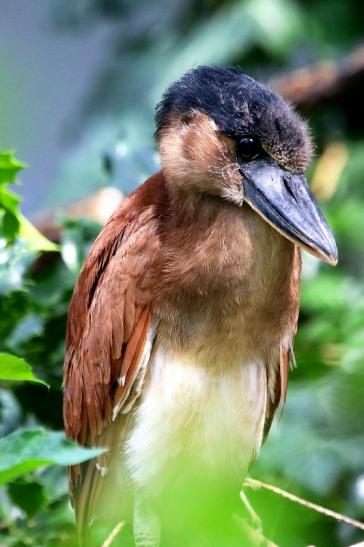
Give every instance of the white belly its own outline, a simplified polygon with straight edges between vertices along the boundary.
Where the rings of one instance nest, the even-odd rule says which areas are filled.
[[[209,368],[202,366],[197,366],[186,359],[169,355],[161,349],[153,352],[150,365],[151,376],[144,387],[142,400],[136,411],[135,421],[128,436],[125,447],[128,466],[134,481],[138,486],[152,485],[154,481],[159,481],[168,468],[190,461],[198,462],[204,468],[224,465],[239,474],[241,478],[249,463],[259,449],[262,439],[266,404],[267,388],[265,367],[260,363],[238,363],[224,367]]]

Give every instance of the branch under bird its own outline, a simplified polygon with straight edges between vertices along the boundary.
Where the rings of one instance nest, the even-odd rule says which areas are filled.
[[[216,477],[224,477],[230,493],[238,499],[241,482],[269,430],[276,409],[285,402],[289,368],[293,358],[293,341],[297,326],[301,262],[300,247],[332,266],[338,261],[336,243],[303,174],[311,158],[311,144],[307,126],[289,104],[260,83],[232,68],[199,66],[168,88],[156,110],[156,135],[161,157],[161,169],[124,200],[97,238],[82,269],[69,309],[64,382],[64,416],[67,435],[85,445],[108,447],[106,455],[70,469],[71,493],[83,545],[93,545],[92,528],[105,525],[108,534],[120,521],[133,521],[135,545],[159,545],[160,535],[159,495],[166,501],[168,492],[190,476],[199,477],[199,488],[194,488],[193,496],[207,487],[209,496],[221,499],[221,489],[215,488]]]

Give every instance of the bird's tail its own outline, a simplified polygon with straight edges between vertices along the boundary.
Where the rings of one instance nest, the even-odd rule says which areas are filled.
[[[125,417],[121,414],[117,419],[106,427],[98,438],[95,446],[107,448],[107,452],[96,458],[77,466],[70,466],[69,473],[71,496],[76,515],[76,521],[79,543],[81,547],[98,547],[104,543],[112,531],[125,519],[130,519],[131,503],[125,485],[127,481],[121,475],[122,464],[121,439],[125,424]]]

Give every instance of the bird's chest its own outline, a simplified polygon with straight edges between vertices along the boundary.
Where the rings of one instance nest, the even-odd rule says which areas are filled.
[[[291,313],[292,285],[295,247],[282,237],[249,208],[225,207],[217,214],[213,223],[203,229],[197,230],[196,226],[179,234],[180,239],[173,249],[169,248],[164,260],[163,280],[164,288],[154,306],[154,312],[160,323],[160,336],[165,347],[179,347],[182,352],[193,352],[195,360],[199,361],[201,355],[209,364],[217,355],[235,363],[242,354],[247,361],[255,360],[256,348],[269,353],[271,345],[276,343],[282,332],[282,327]]]
[[[150,364],[150,374],[143,391],[143,396],[135,415],[135,420],[128,438],[126,448],[129,466],[134,481],[141,486],[147,485],[195,466],[204,470],[213,469],[234,474],[239,478],[261,444],[266,402],[266,380],[265,369],[261,363],[245,363],[242,358],[224,373],[217,368],[213,370],[195,363],[188,355],[171,354],[161,346],[153,352]]]
[[[189,467],[191,462],[205,467],[222,468],[242,473],[261,444],[266,409],[267,387],[267,366],[269,361],[278,363],[279,344],[284,322],[290,312],[289,297],[289,283],[293,257],[293,245],[282,238],[248,209],[243,213],[239,208],[223,208],[209,226],[176,229],[174,241],[165,244],[159,297],[154,301],[152,312],[157,328],[147,378],[126,445],[129,469],[135,481],[140,484],[151,483],[155,477],[169,476],[166,470],[175,468],[176,472]]]

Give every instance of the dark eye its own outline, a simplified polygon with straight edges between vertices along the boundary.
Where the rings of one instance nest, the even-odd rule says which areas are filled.
[[[244,137],[237,142],[237,156],[242,159],[246,161],[252,160],[258,156],[262,151],[260,143],[258,140],[250,137]]]

